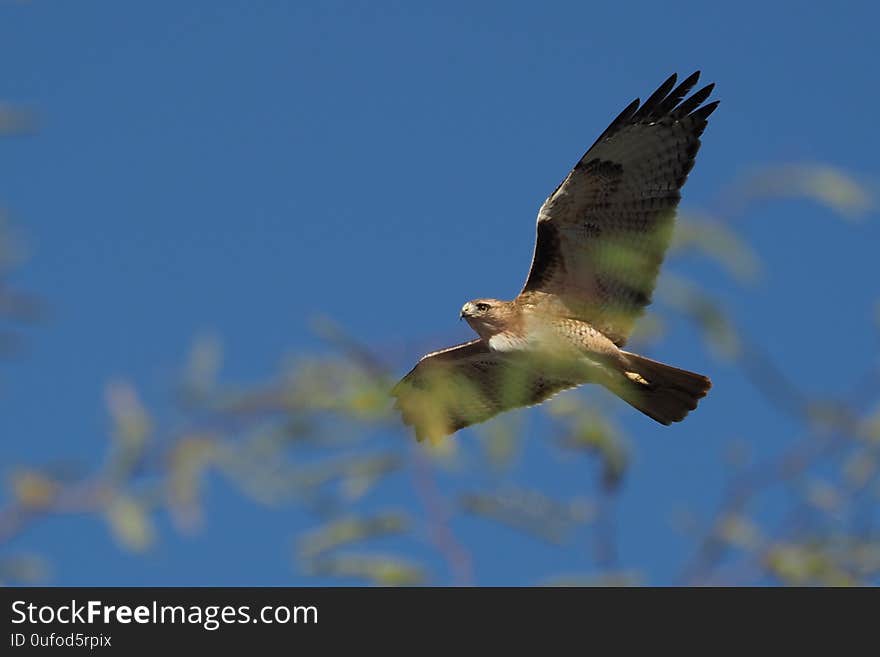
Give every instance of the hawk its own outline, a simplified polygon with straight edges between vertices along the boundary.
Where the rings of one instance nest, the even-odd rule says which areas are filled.
[[[708,119],[720,101],[704,104],[715,87],[712,83],[687,97],[699,78],[699,70],[677,85],[674,73],[642,105],[637,98],[618,115],[541,206],[537,216],[536,241],[530,270],[522,291],[511,302],[482,297],[466,303],[459,314],[480,337],[427,355],[391,390],[405,423],[414,427],[418,439],[442,437],[513,408],[538,404],[563,390],[592,382],[603,386],[652,419],[665,425],[683,420],[712,386],[709,378],[623,350],[635,322],[650,300],[669,241],[682,186],[693,166]]]

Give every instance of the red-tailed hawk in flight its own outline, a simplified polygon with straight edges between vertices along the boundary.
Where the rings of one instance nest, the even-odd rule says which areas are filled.
[[[646,415],[667,426],[684,418],[712,386],[707,377],[657,362],[622,349],[638,317],[649,302],[667,248],[682,187],[694,162],[709,115],[717,108],[718,100],[704,105],[713,88],[713,83],[685,98],[700,78],[698,71],[677,86],[674,74],[641,105],[637,98],[621,112],[542,205],[537,217],[537,236],[531,268],[522,291],[514,300],[476,299],[465,304],[460,313],[480,338],[428,354],[392,389],[405,423],[414,426],[418,438],[443,436],[512,408],[537,404],[563,390],[587,383],[599,383]]]

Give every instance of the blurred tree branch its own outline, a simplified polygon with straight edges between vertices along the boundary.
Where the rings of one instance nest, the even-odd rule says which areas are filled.
[[[526,428],[513,418],[502,418],[476,428],[477,444],[465,446],[456,436],[434,445],[416,445],[390,410],[387,392],[394,378],[380,353],[324,319],[314,327],[331,349],[327,353],[305,355],[260,386],[237,387],[220,382],[223,354],[219,339],[198,338],[180,377],[173,413],[152,411],[129,381],[110,382],[104,396],[111,424],[105,453],[93,469],[75,477],[51,466],[20,466],[8,474],[7,499],[0,509],[0,546],[9,546],[32,526],[60,515],[99,515],[121,548],[143,553],[161,539],[154,518],[167,511],[180,532],[197,531],[204,515],[203,480],[214,474],[259,505],[299,504],[315,522],[295,538],[294,560],[301,573],[386,584],[445,583],[465,585],[479,582],[479,568],[457,529],[462,519],[490,523],[583,555],[584,574],[547,575],[547,583],[629,584],[648,580],[635,564],[620,563],[616,498],[629,473],[631,445],[605,407],[594,403],[589,392],[566,394],[542,406],[543,448],[595,466],[595,483],[575,499],[561,500],[533,487],[517,465]],[[682,317],[697,327],[711,353],[741,370],[765,399],[799,427],[786,449],[766,461],[748,464],[740,456],[731,463],[732,475],[714,517],[690,522],[685,529],[693,540],[693,554],[684,560],[680,582],[692,584],[736,583],[837,584],[877,583],[880,572],[880,539],[877,534],[877,502],[880,497],[880,401],[875,367],[854,384],[860,395],[847,402],[814,398],[784,374],[785,370],[741,331],[722,308],[693,281],[667,275],[658,296],[662,311],[647,318],[637,339],[644,342],[660,340],[668,317]],[[848,217],[863,216],[872,206],[872,194],[843,173],[828,167],[787,167],[767,171],[741,188],[732,212],[764,199],[800,195]],[[670,257],[696,253],[718,264],[735,282],[747,284],[760,270],[759,258],[726,221],[700,211],[683,215]],[[29,322],[40,314],[36,302],[8,286],[7,273],[18,250],[0,221],[0,322]],[[3,581],[27,581],[46,570],[31,556],[12,555],[0,560]],[[757,511],[770,491],[783,494],[789,509],[782,521],[771,524]],[[413,491],[394,509],[374,500],[380,487],[405,484]],[[442,574],[410,555],[428,548],[446,565]],[[0,112],[0,129],[24,125],[19,118]],[[450,480],[465,485],[460,494],[447,494]]]

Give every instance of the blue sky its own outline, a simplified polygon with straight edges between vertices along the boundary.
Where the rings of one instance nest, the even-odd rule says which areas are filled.
[[[39,133],[0,143],[0,199],[29,243],[31,258],[12,280],[47,301],[51,319],[28,334],[27,353],[0,366],[0,467],[58,459],[84,461],[104,450],[108,425],[102,394],[107,381],[123,377],[136,383],[150,407],[162,407],[193,337],[208,330],[222,337],[228,355],[224,378],[256,382],[274,373],[284,355],[316,348],[309,318],[324,314],[388,355],[402,374],[423,350],[468,337],[456,314],[464,300],[480,296],[511,297],[520,289],[531,253],[535,212],[542,201],[618,111],[637,95],[644,98],[670,73],[701,69],[721,100],[684,193],[684,207],[716,207],[722,187],[761,164],[827,162],[876,183],[876,27],[880,12],[872,3],[542,3],[217,2],[40,2],[0,5],[0,98],[36,109]],[[675,271],[698,278],[809,391],[843,395],[867,366],[851,356],[865,353],[876,363],[877,221],[846,226],[814,204],[781,201],[762,205],[736,225],[765,263],[760,281],[743,289],[703,260],[681,260]],[[669,527],[675,507],[709,508],[719,495],[725,445],[737,438],[762,455],[795,438],[794,427],[763,401],[736,370],[693,348],[693,334],[685,331],[662,342],[655,357],[711,375],[716,387],[697,415],[665,432],[633,414],[620,416],[634,446],[635,464],[620,503],[623,558],[659,582],[670,581],[685,544]],[[306,519],[295,510],[265,510],[216,484],[208,500],[208,524],[199,535],[183,539],[166,527],[159,547],[145,557],[116,549],[100,521],[75,517],[45,523],[18,539],[10,549],[42,553],[53,565],[53,584],[309,584],[290,567],[289,540]],[[473,546],[480,583],[528,583],[528,563],[541,562],[543,572],[578,568],[552,549],[519,542],[507,550],[508,533],[467,519],[459,529]],[[559,465],[533,440],[519,481],[551,487],[561,467],[577,492],[574,464]],[[845,352],[813,347],[830,334],[845,335]]]

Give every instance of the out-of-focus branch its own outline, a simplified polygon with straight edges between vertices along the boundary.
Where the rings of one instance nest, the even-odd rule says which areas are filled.
[[[431,472],[431,465],[423,452],[416,446],[410,450],[412,467],[412,476],[415,488],[426,512],[427,528],[432,541],[437,549],[444,558],[449,568],[453,584],[460,586],[474,585],[472,557],[455,537],[450,526],[450,511],[438,489]]]
[[[546,445],[596,464],[595,497],[563,502],[524,484],[488,491],[482,474],[516,458],[521,426],[496,420],[480,458],[455,460],[454,476],[473,484],[473,491],[461,496],[446,490],[445,461],[432,448],[416,443],[389,408],[388,390],[395,377],[377,352],[324,319],[316,328],[334,351],[306,357],[263,384],[238,387],[219,384],[222,356],[218,341],[202,340],[196,345],[185,374],[173,425],[150,412],[130,384],[109,385],[105,401],[112,423],[106,452],[87,475],[74,480],[36,468],[17,469],[10,478],[10,500],[0,510],[0,545],[8,546],[34,523],[62,514],[101,514],[121,547],[146,551],[158,537],[152,518],[167,511],[181,531],[195,530],[201,518],[202,479],[214,473],[260,505],[299,504],[319,523],[297,538],[297,563],[306,574],[409,585],[427,581],[427,570],[414,560],[364,546],[414,539],[413,526],[425,528],[431,546],[443,558],[452,584],[476,584],[477,554],[452,530],[462,512],[562,546],[587,523],[591,549],[577,553],[597,574],[558,580],[585,583],[634,583],[634,574],[619,559],[617,497],[630,463],[627,441],[605,412],[588,405],[583,396],[569,394],[541,406],[550,439]],[[876,496],[880,490],[880,424],[877,368],[860,378],[853,395],[841,402],[818,398],[799,387],[758,343],[745,337],[717,303],[691,281],[667,276],[661,296],[673,312],[696,323],[712,351],[738,366],[768,404],[785,414],[798,427],[788,447],[772,457],[738,469],[726,487],[716,514],[694,536],[694,552],[681,571],[685,583],[876,583],[880,567]],[[676,252],[696,252],[712,258],[739,281],[758,270],[757,256],[738,239],[728,223],[696,215],[675,245]],[[774,179],[795,186],[795,192],[854,213],[865,213],[866,200],[836,172],[798,170]],[[19,322],[35,318],[37,309],[3,277],[4,242],[0,233],[0,318]],[[404,468],[416,494],[405,498],[404,509],[388,509],[370,496]],[[771,493],[783,498],[788,510],[772,521],[765,519],[760,503]],[[451,455],[471,448],[455,436],[444,443]],[[747,200],[786,195],[765,186]],[[657,338],[663,331],[659,318],[641,338]]]

